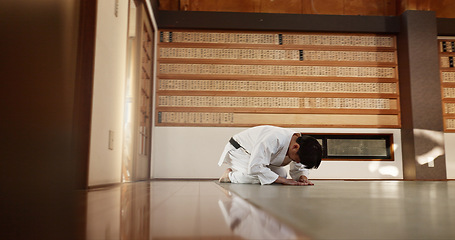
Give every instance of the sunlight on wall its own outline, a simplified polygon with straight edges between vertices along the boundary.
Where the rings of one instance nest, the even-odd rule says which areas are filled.
[[[381,166],[381,162],[377,161],[378,162],[371,162],[368,167],[369,171],[372,173],[378,172],[380,174],[384,176],[391,176],[396,177],[399,175],[399,171],[401,171],[395,166],[389,166],[391,165],[385,166]]]
[[[385,167],[380,167],[378,170],[379,173],[385,176],[393,176],[395,177],[399,175],[399,171],[397,167],[393,166],[383,166]]]
[[[429,140],[433,142],[432,146],[431,150],[427,150],[426,152],[416,156],[417,160],[417,162],[421,165],[427,164],[432,162],[437,158],[445,154],[443,146],[444,146],[444,136],[443,132],[429,130],[419,129],[414,129],[414,135],[417,137],[424,138]]]

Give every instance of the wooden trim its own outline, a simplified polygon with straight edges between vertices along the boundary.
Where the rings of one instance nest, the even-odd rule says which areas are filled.
[[[399,79],[395,78],[374,78],[358,77],[354,78],[350,77],[341,77],[311,76],[278,76],[280,75],[261,76],[260,78],[254,75],[234,75],[236,76],[228,75],[213,75],[191,74],[193,75],[185,74],[161,74],[157,73],[157,79],[178,79],[211,80],[232,80],[271,81],[302,81],[309,82],[313,81],[328,82],[362,82],[385,83],[397,83]]]
[[[373,139],[378,139],[376,138],[357,138],[355,137],[362,136],[380,136],[387,137],[390,144],[390,149],[388,149],[390,152],[390,159],[370,158],[372,159],[366,158],[324,158],[321,160],[328,161],[394,161],[395,159],[395,154],[393,146],[394,144],[393,137],[393,133],[317,133],[305,132],[301,134],[315,136],[352,136],[352,138],[347,137],[346,139],[362,139],[366,140]],[[339,139],[345,139],[343,138],[336,138]]]
[[[77,189],[86,189],[88,186],[88,171],[89,163],[90,141],[91,127],[92,105],[94,73],[95,49],[96,27],[97,5],[97,0],[80,0],[80,7],[79,36],[78,43],[76,77],[73,116],[73,125],[72,156],[77,157],[81,168],[77,170],[83,177],[77,183]]]
[[[387,98],[397,100],[400,96],[397,94],[389,93],[353,93],[319,92],[276,92],[244,91],[197,91],[169,90],[160,90],[155,93],[161,96],[167,96],[165,95],[174,96],[252,96],[275,97],[316,97],[339,98]]]
[[[322,109],[310,108],[260,108],[222,107],[157,107],[157,112],[217,112],[226,113],[224,112],[233,113],[265,113],[288,114],[332,114],[337,115],[335,114],[366,115],[364,114],[372,115],[370,114],[379,115],[392,115],[397,114],[397,109],[389,109],[385,110],[377,109],[344,109],[326,108]]]
[[[442,87],[455,88],[455,82],[443,82],[442,85]]]
[[[351,114],[326,114],[322,113],[314,114],[308,113],[304,114],[282,113],[223,113],[203,112],[199,114],[196,112],[157,112],[156,117],[156,124],[162,126],[192,126],[221,127],[231,127],[235,126],[242,127],[250,127],[265,124],[270,124],[285,127],[301,127],[305,128],[330,127],[338,127],[342,128],[346,127],[373,128],[397,128],[401,126],[397,115],[365,115],[359,114],[355,115]],[[199,121],[194,121],[194,117],[199,117]],[[167,116],[164,114],[173,114],[173,116]],[[215,119],[205,119],[210,116]],[[356,120],[355,124],[352,123]]]
[[[163,63],[189,64],[218,64],[241,65],[275,65],[298,66],[333,66],[356,67],[396,67],[396,63],[376,62],[364,62],[342,61],[303,61],[281,60],[243,60],[242,58],[242,63],[239,63],[239,60],[232,60],[210,59],[187,59],[165,58],[161,58],[158,64]]]
[[[353,34],[360,36],[375,36],[379,34],[386,36],[395,36],[394,32],[389,33],[371,32],[373,31],[363,32],[328,32],[320,31],[316,32],[310,31],[293,31],[282,29],[274,30],[276,29],[226,29],[222,28],[212,29],[208,29],[196,27],[190,28],[179,28],[173,27],[165,28],[167,27],[158,26],[160,31],[189,32],[203,32],[226,33],[252,33],[250,32],[259,33],[275,33],[279,32],[292,34],[295,35],[301,35],[310,33],[312,35],[324,35],[331,34],[340,36]],[[282,14],[278,14],[268,13],[264,15],[284,15]],[[215,15],[222,14],[224,13],[219,12]],[[246,13],[244,14],[248,15],[251,13]],[[203,12],[197,12],[198,14]],[[232,13],[235,15],[237,13]],[[284,14],[287,16],[288,14]]]
[[[347,46],[340,46],[334,47],[332,46],[322,45],[316,48],[312,46],[304,45],[293,45],[291,46],[287,45],[265,44],[258,45],[246,44],[236,44],[214,43],[177,43],[159,42],[158,45],[159,48],[183,48],[187,47],[198,48],[212,48],[235,49],[268,49],[272,48],[282,50],[291,50],[295,49],[308,50],[333,51],[335,50],[352,51],[380,52],[392,52],[396,50],[396,47],[375,47],[361,46],[357,47]],[[160,29],[161,32],[166,30]]]
[[[119,183],[103,184],[98,185],[88,186],[87,190],[90,191],[97,191],[110,189],[118,187],[124,184],[130,184],[130,182],[126,182],[128,183]],[[131,183],[133,183],[132,181]]]

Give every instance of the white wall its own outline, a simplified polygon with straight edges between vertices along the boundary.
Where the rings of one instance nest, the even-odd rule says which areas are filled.
[[[126,57],[127,35],[128,7],[128,0],[118,0],[117,17],[115,15],[116,8],[114,0],[98,0],[97,24],[94,79],[92,114],[91,139],[89,162],[89,186],[104,184],[117,183],[121,181],[122,152],[122,128],[123,118]],[[108,150],[108,138],[110,130],[114,131],[114,150]]]
[[[447,178],[448,179],[455,179],[455,133],[446,133],[444,134],[445,140],[445,150]]]
[[[217,165],[221,153],[230,137],[246,128],[172,127],[154,127],[153,167],[152,176],[155,178],[217,178],[221,175],[225,168]],[[312,129],[301,129],[295,128],[295,130],[303,132],[324,133],[393,133],[394,137],[395,153],[395,161],[325,161],[321,163],[319,169],[311,171],[310,178],[315,179],[403,179],[402,171],[401,134],[400,129],[346,129],[334,128]]]

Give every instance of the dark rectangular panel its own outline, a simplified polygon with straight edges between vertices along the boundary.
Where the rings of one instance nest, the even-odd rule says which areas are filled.
[[[195,12],[173,11],[158,11],[157,22],[159,28],[200,29],[237,30],[284,31],[301,31],[310,32],[314,31],[333,32],[372,33],[398,33],[400,29],[399,18],[394,16],[351,16],[329,15],[294,14],[256,13],[218,12]]]
[[[455,35],[455,18],[438,18],[437,21],[437,27],[438,35],[441,36],[451,36]]]

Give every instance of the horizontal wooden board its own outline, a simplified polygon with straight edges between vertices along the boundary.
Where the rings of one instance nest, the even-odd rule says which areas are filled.
[[[251,126],[268,124],[282,126],[309,127],[375,127],[379,126],[381,127],[396,128],[400,126],[400,122],[397,115],[360,115],[338,114],[268,114],[246,113],[217,113],[209,112],[205,113],[185,112],[158,112],[157,120],[157,124],[166,125],[181,125],[200,126],[209,125],[214,126],[218,125],[223,126]]]

